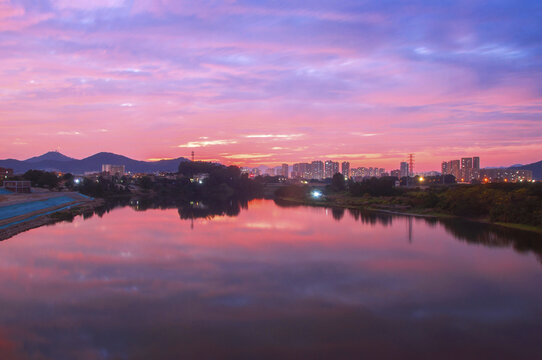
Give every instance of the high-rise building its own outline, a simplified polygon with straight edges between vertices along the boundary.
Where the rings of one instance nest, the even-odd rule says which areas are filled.
[[[352,170],[351,168],[350,175],[352,177],[357,177],[361,176],[361,168],[353,168]]]
[[[302,165],[300,169],[301,171],[301,177],[305,179],[310,179],[311,177],[311,164],[307,163],[302,163]]]
[[[311,165],[307,163],[297,163],[293,165],[292,170],[291,177],[294,178],[299,178],[310,179],[311,177]]]
[[[401,173],[399,169],[395,169],[397,170],[392,170],[390,173],[391,176],[394,177],[400,178],[400,175]]]
[[[400,165],[400,174],[401,178],[404,177],[408,177],[409,175],[409,166],[407,162],[401,162]]]
[[[282,176],[286,178],[290,177],[289,176],[289,168],[288,164],[282,164]]]
[[[441,167],[441,171],[442,175],[446,175],[449,174],[450,169],[448,167],[448,162],[444,161],[443,160]]]
[[[331,176],[332,178],[335,174],[340,173],[339,166],[339,162],[332,162],[332,176]]]
[[[479,180],[480,180],[480,158],[478,157],[473,157],[473,166],[472,175],[472,179]]]
[[[461,171],[460,178],[461,176],[461,181],[465,182],[469,182],[472,180],[473,176],[473,158],[461,158]]]
[[[350,177],[350,163],[348,162],[342,162],[341,167],[342,172],[341,172],[344,177],[348,178]]]
[[[442,162],[442,175],[453,175],[458,182],[469,182],[480,178],[480,157],[465,157],[460,160],[454,160],[446,161]]]
[[[324,164],[324,178],[332,178],[333,174],[333,161],[329,160],[326,160]]]
[[[456,179],[458,181],[460,181],[461,177],[460,160],[450,160],[448,164],[449,169],[449,174],[453,175]]]
[[[291,177],[294,178],[302,178],[302,173],[300,167],[301,167],[301,163],[294,163],[292,167]]]
[[[315,179],[323,179],[324,177],[324,163],[321,161],[313,161],[311,164],[311,174],[310,178]]]

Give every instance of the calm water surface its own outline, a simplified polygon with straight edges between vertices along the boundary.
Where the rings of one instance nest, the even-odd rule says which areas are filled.
[[[271,200],[255,200],[240,208],[235,204],[214,210],[198,204],[181,208],[143,210],[139,203],[113,209],[106,213],[29,231],[0,243],[0,359],[266,359],[358,359],[362,358],[535,359],[542,355],[542,240],[536,235],[488,228],[477,224],[439,221],[320,208],[278,206]]]

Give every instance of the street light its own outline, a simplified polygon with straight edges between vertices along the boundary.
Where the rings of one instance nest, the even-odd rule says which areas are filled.
[[[311,196],[315,199],[319,199],[322,195],[322,192],[318,190],[314,190],[311,192]]]

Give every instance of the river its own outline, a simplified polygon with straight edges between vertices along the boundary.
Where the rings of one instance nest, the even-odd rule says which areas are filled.
[[[456,220],[440,220],[335,209],[289,206],[266,200],[211,206],[196,202],[178,208],[133,202],[26,232],[0,243],[0,358],[5,359],[371,359],[401,358],[476,359],[484,358],[533,359],[542,354],[542,241],[538,235]]]

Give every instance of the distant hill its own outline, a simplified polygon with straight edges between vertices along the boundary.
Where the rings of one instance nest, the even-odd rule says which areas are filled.
[[[66,156],[57,151],[51,151],[39,156],[33,157],[26,160],[24,161],[26,162],[30,162],[34,163],[42,161],[69,161],[76,160],[76,159]]]
[[[515,166],[511,166],[519,169],[530,170],[533,172],[533,178],[537,180],[542,180],[542,161],[539,161],[534,163],[525,165]]]
[[[113,153],[101,152],[80,160],[71,158],[58,152],[50,152],[23,161],[12,159],[0,160],[0,167],[12,168],[16,174],[25,172],[31,169],[52,171],[69,172],[75,174],[82,174],[86,172],[97,171],[101,171],[102,164],[125,165],[126,171],[146,173],[161,172],[177,172],[180,161],[189,161],[182,157],[175,159],[152,162],[142,161],[131,159],[127,157]]]

